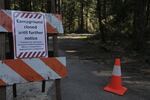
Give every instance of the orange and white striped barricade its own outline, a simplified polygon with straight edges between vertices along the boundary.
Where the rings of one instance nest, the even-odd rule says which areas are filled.
[[[47,54],[47,56],[43,56],[45,52],[39,51],[41,52],[36,53],[34,52],[20,53],[20,56],[18,57],[13,57],[18,59],[8,59],[0,61],[0,86],[4,86],[22,83],[38,81],[43,81],[52,79],[53,80],[58,80],[67,76],[66,62],[66,58],[64,57],[48,57],[47,59],[48,53]],[[54,34],[54,36],[55,36],[60,33],[62,33],[64,32],[62,22],[61,15],[57,14],[52,14],[44,13],[44,15],[46,18],[46,20],[45,27],[48,34],[47,35],[49,36]],[[0,32],[11,32],[9,33],[14,32],[13,22],[14,20],[12,16],[13,12],[12,10],[0,10]],[[41,17],[41,15],[33,12],[17,11],[15,12],[19,12],[14,16],[16,16],[20,18],[26,18],[28,19],[33,18],[37,19]],[[55,45],[56,41],[54,44]]]
[[[46,17],[46,19],[47,33],[51,34],[49,33],[62,33],[64,32],[63,28],[61,15],[57,14],[51,14],[45,13]],[[12,32],[12,15],[11,17],[12,10],[0,10],[0,32]],[[18,13],[18,17],[23,18],[23,17],[28,18],[39,18],[40,16],[33,12],[23,13],[20,11],[20,13]]]
[[[63,78],[67,76],[66,59],[65,57],[54,57],[50,58],[40,58],[26,59],[22,59],[8,60],[0,61],[0,86],[9,85],[17,84],[18,83],[22,83],[38,81],[53,79],[58,79]]]

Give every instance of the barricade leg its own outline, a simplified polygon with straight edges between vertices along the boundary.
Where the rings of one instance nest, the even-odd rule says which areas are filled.
[[[2,86],[1,88],[0,86],[0,100],[6,100],[6,86]]]
[[[56,94],[56,100],[62,100],[61,93],[61,79],[57,79],[55,80]],[[58,52],[58,37],[59,36],[55,35],[53,37],[53,46],[54,52],[54,56],[58,56],[59,55]]]
[[[0,33],[0,46],[1,44],[0,49],[0,60],[4,60],[6,58],[6,54],[5,56],[6,53],[6,49],[5,51],[6,47],[5,48],[6,44],[5,46],[6,40],[6,34],[4,33]],[[6,86],[2,86],[1,88],[0,86],[0,100],[6,100]],[[2,1],[3,1],[4,0],[2,0]]]
[[[56,93],[56,100],[62,100],[61,93],[61,79],[56,79],[55,81]]]

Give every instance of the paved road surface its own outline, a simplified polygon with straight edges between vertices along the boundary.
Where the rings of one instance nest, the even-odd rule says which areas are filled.
[[[69,74],[68,77],[62,80],[62,100],[150,100],[150,83],[149,70],[144,70],[148,73],[144,73],[140,71],[138,71],[136,67],[142,67],[136,63],[129,66],[125,65],[122,66],[123,72],[123,82],[125,86],[129,89],[125,95],[123,96],[114,95],[114,94],[103,91],[103,87],[107,84],[111,75],[112,70],[113,66],[113,61],[112,57],[108,58],[107,60],[102,58],[98,59],[98,57],[99,57],[95,51],[95,45],[92,47],[88,47],[88,46],[87,42],[83,39],[84,40],[78,40],[76,36],[74,39],[70,39],[70,37],[64,40],[60,40],[59,45],[60,49],[59,53],[64,56],[67,56],[67,65]],[[53,90],[54,89],[48,88],[52,86],[53,82],[49,81],[46,86],[46,92],[44,93],[41,92],[41,82],[30,83],[28,84],[23,84],[17,85],[17,98],[14,100],[52,100],[50,96],[55,94]],[[7,90],[7,95],[8,99],[6,100],[12,100],[12,87],[8,87]],[[100,57],[105,57],[110,55],[112,54],[107,53],[105,54],[102,52]],[[82,52],[80,51],[84,48],[87,53]],[[128,71],[131,71],[127,73],[126,67],[128,67],[128,69],[133,69]],[[149,69],[149,64],[148,67]],[[137,73],[140,72],[142,73]]]
[[[106,65],[100,62],[95,62],[92,60],[87,60],[80,57],[80,55],[76,55],[76,47],[81,48],[79,47],[84,46],[86,45],[85,41],[81,41],[73,40],[72,41],[68,40],[64,41],[64,40],[60,42],[60,43],[62,51],[60,52],[67,56],[67,62],[69,74],[68,77],[62,80],[62,92],[63,100],[150,100],[150,95],[149,97],[150,91],[150,82],[147,83],[147,90],[141,89],[143,87],[138,84],[136,85],[132,84],[132,81],[130,81],[131,83],[131,85],[128,81],[126,74],[124,74],[124,84],[129,88],[127,92],[124,96],[120,96],[110,93],[103,91],[103,87],[107,84],[110,78],[112,69],[113,68],[113,64]],[[139,86],[141,87],[139,91],[138,89],[138,85]],[[109,69],[108,69],[104,67],[109,67]],[[68,48],[63,48],[66,47]]]

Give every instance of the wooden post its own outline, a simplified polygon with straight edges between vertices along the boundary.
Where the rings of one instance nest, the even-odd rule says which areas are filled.
[[[54,56],[58,56],[58,41],[57,34],[53,36],[53,46]]]
[[[55,80],[56,94],[56,100],[62,100],[61,93],[61,79],[57,79]],[[53,36],[53,44],[54,56],[58,56],[58,35],[57,34]]]
[[[5,50],[6,52],[5,47],[5,33],[0,33],[0,46],[1,44],[0,49],[0,60],[4,60],[5,58]],[[6,100],[6,86],[2,86],[1,88],[0,86],[0,100]]]
[[[5,39],[6,41],[5,37],[5,33],[0,33],[0,60],[4,60],[6,57],[5,58],[6,54],[5,56],[6,53],[5,50],[6,52],[5,47],[5,42],[6,44]],[[4,87],[0,87],[0,100],[6,100],[6,86],[2,86]],[[0,0],[0,10],[5,8],[5,4],[4,0]]]
[[[56,95],[56,100],[62,100],[61,93],[61,79],[56,79],[55,81]],[[57,38],[58,34],[57,34],[53,36],[53,44],[54,56],[58,56],[58,36]],[[56,13],[57,5],[56,4],[56,0],[51,0],[51,11],[52,13]]]
[[[5,58],[5,50],[6,52],[5,47],[5,33],[0,33],[0,46],[1,44],[0,49],[0,60],[4,60]],[[1,99],[0,98],[0,100],[1,100]]]
[[[56,100],[62,100],[61,91],[61,79],[56,79],[55,81],[56,93]]]

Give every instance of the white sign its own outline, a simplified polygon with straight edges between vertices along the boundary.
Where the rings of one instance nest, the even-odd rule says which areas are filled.
[[[47,42],[46,19],[44,14],[43,13],[31,12],[13,11],[12,14],[13,22],[12,24],[13,28],[14,52],[14,57],[17,58],[31,58],[44,57],[48,57]]]

